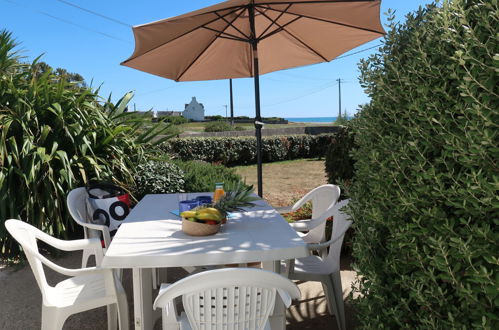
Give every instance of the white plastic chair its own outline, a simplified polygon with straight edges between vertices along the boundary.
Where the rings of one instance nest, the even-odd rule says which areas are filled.
[[[340,272],[340,256],[344,235],[352,223],[349,216],[341,211],[338,204],[332,207],[333,222],[331,239],[326,242],[315,244],[308,244],[309,251],[325,250],[329,246],[329,252],[322,258],[316,255],[311,255],[307,257],[297,259],[290,262],[288,275],[290,279],[308,281],[321,281],[327,299],[328,309],[330,313],[335,315],[339,329],[346,329],[344,310],[343,295]]]
[[[67,203],[68,209],[74,221],[84,228],[84,238],[98,238],[100,241],[101,232],[104,243],[104,252],[111,242],[111,238],[109,229],[107,226],[98,224],[91,223],[89,220],[90,215],[87,202],[88,195],[84,187],[80,187],[72,190],[67,197]],[[94,255],[94,250],[90,249],[84,249],[82,259],[82,268],[86,267],[90,256]]]
[[[97,239],[85,239],[69,241],[65,241],[54,238],[46,234],[34,227],[24,222],[12,219],[6,221],[5,225],[10,234],[15,238],[22,247],[27,258],[42,294],[42,330],[62,329],[64,322],[70,315],[102,306],[107,306],[108,329],[117,329],[117,312],[118,316],[120,329],[128,329],[128,308],[126,295],[121,283],[116,277],[113,271],[109,269],[100,269],[96,267],[73,269],[64,268],[49,260],[38,252],[37,239],[61,250],[70,251],[85,249],[93,250],[98,262],[102,260],[101,242]],[[48,284],[44,273],[43,264],[57,272],[70,277],[71,278],[62,281],[53,287]]]
[[[89,221],[90,213],[89,213],[87,200],[88,194],[85,187],[80,187],[72,190],[67,197],[67,203],[68,209],[74,221],[83,227],[84,233],[84,238],[101,238],[101,232],[104,243],[103,252],[105,253],[111,242],[111,237],[109,229],[106,225],[94,224]],[[82,268],[86,267],[90,256],[94,255],[93,250],[84,248],[82,258]],[[158,288],[159,268],[152,271],[152,284],[154,290]],[[122,279],[122,269],[118,273],[119,278]]]
[[[292,281],[278,274],[265,270],[250,268],[228,268],[208,271],[189,276],[173,284],[163,284],[154,303],[154,310],[158,307],[163,308],[163,329],[200,330],[216,330],[220,329],[229,330],[243,329],[248,330],[257,330],[270,329],[268,319],[275,305],[276,293],[280,296],[286,307],[290,306],[292,299],[300,298],[300,290]],[[179,317],[176,312],[174,298],[181,296],[185,312]]]
[[[294,212],[310,201],[312,202],[312,218],[308,220],[300,220],[289,224],[296,230],[299,232],[305,242],[310,243],[319,243],[325,241],[325,225],[328,217],[324,216],[326,211],[332,207],[337,201],[340,195],[341,191],[337,185],[327,184],[318,187],[310,191],[292,206],[288,207],[277,208],[279,213],[285,213]],[[302,232],[308,232],[303,234]]]

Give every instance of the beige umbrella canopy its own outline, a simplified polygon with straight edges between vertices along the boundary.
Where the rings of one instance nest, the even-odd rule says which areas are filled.
[[[330,61],[346,51],[379,37],[385,33],[379,20],[380,0],[231,0],[179,16],[133,27],[135,39],[135,50],[131,57],[121,64],[156,75],[178,81],[187,81],[255,77],[256,125],[258,170],[258,194],[262,196],[260,103],[259,98],[259,75],[283,69]]]

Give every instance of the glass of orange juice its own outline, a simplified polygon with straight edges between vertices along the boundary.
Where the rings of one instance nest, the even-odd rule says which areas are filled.
[[[215,185],[215,189],[214,193],[213,200],[215,203],[219,201],[218,200],[225,195],[225,192],[223,186],[223,182],[221,183],[216,183]]]

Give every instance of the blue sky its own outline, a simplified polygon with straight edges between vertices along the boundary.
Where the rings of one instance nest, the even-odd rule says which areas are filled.
[[[93,80],[93,86],[103,85],[100,94],[105,97],[112,93],[114,101],[130,90],[136,92],[132,102],[138,110],[182,110],[194,95],[203,104],[208,115],[225,115],[225,105],[229,103],[229,80],[178,83],[119,65],[124,60],[130,56],[134,48],[133,34],[130,25],[137,25],[178,15],[220,2],[215,0],[184,1],[164,0],[144,0],[140,1],[122,0],[42,0],[0,0],[0,29],[8,29],[20,43],[25,55],[31,60],[43,53],[42,60],[54,67],[61,67],[80,74],[89,82]],[[323,117],[336,116],[338,112],[338,86],[335,79],[342,78],[342,109],[353,115],[360,105],[369,101],[358,83],[358,73],[357,62],[377,49],[367,51],[330,62],[266,74],[261,77],[261,100],[263,116],[297,117]],[[253,79],[238,79],[233,81],[235,115],[254,116]],[[390,8],[396,10],[397,20],[404,20],[405,14],[432,0],[382,0],[382,21],[386,22],[385,12]],[[71,6],[67,2],[112,18],[114,22]],[[379,38],[353,50],[347,54],[371,47],[381,43]]]

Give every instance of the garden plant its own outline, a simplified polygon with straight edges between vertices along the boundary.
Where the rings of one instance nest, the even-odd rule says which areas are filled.
[[[357,290],[360,295],[356,305],[359,322],[363,329],[392,329],[405,328],[428,329],[493,329],[498,327],[498,229],[499,221],[498,178],[499,141],[498,136],[498,44],[499,10],[497,1],[473,0],[455,0],[422,8],[408,16],[405,23],[399,24],[390,16],[389,30],[378,53],[361,62],[361,83],[372,100],[362,108],[354,126],[355,146],[353,153],[355,169],[350,195],[353,201],[350,205],[356,233],[354,238],[353,255],[360,280]]]
[[[53,73],[50,68],[40,71],[37,58],[33,63],[24,63],[15,41],[9,32],[0,30],[0,240],[1,257],[16,257],[19,251],[18,246],[6,232],[3,221],[10,218],[21,219],[56,237],[65,237],[73,231],[74,227],[65,206],[66,195],[72,189],[94,179],[112,181],[125,187],[132,187],[134,182],[135,165],[145,160],[144,144],[149,142],[159,133],[163,133],[164,127],[142,130],[143,119],[125,111],[133,93],[128,93],[115,104],[98,96],[98,90],[93,90],[78,82],[68,82],[63,75]]]

